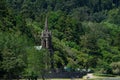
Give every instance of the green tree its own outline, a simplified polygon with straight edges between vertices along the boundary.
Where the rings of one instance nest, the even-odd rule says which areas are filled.
[[[110,65],[112,69],[112,73],[118,75],[120,75],[120,62],[112,62]]]
[[[7,14],[7,9],[5,0],[1,0],[0,3],[0,17],[5,17]]]
[[[1,64],[0,62],[1,67],[0,68],[5,72],[7,77],[6,78],[12,79],[12,76],[16,76],[21,75],[24,70],[24,69],[26,66],[26,56],[27,58],[26,51],[27,53],[26,48],[30,46],[31,42],[30,44],[30,40],[29,42],[25,36],[21,37],[23,36],[20,35],[12,33],[8,33],[4,32],[2,33],[1,31],[0,36],[0,45],[2,45],[0,48],[0,53],[2,58],[1,60]]]
[[[119,21],[120,17],[120,8],[115,8],[117,9],[113,9],[108,12],[108,20],[107,18],[108,22],[115,24],[120,25]]]
[[[25,71],[27,71],[25,73],[28,77],[32,79],[32,78],[36,78],[37,80],[37,77],[40,77],[44,80],[45,78],[45,73],[46,75],[48,71],[49,73],[50,65],[50,56],[49,52],[45,49],[41,49],[40,51],[35,49],[36,48],[29,48],[27,54],[28,52],[27,57],[27,65],[28,65]]]

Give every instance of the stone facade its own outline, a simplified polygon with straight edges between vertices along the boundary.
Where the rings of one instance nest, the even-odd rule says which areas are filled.
[[[48,24],[47,17],[46,17],[44,30],[42,31],[41,36],[41,45],[44,49],[45,48],[49,50],[52,50],[52,44],[51,39],[52,41],[52,36],[51,31],[48,30]]]

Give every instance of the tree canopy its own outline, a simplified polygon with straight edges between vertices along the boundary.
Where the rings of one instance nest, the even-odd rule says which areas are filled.
[[[74,71],[78,68],[83,69],[90,69],[104,73],[119,74],[120,48],[120,12],[120,0],[1,0],[0,3],[0,75],[3,76],[13,76],[10,74],[17,75],[24,75],[25,73],[29,73],[29,71],[33,71],[36,74],[42,74],[38,72],[45,67],[42,66],[45,66],[45,62],[48,63],[42,56],[49,56],[49,52],[44,52],[47,50],[36,51],[33,47],[37,45],[40,45],[40,36],[44,26],[44,23],[46,15],[48,16],[48,24],[49,28],[52,32],[52,39],[54,54],[54,63],[55,69],[60,68],[68,67],[73,69]],[[114,66],[114,64],[119,66],[118,67]],[[44,62],[41,62],[43,60]],[[36,68],[36,70],[33,69]]]

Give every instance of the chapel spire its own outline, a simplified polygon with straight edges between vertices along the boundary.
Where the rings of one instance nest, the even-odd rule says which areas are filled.
[[[51,31],[48,30],[48,23],[47,18],[46,16],[45,22],[44,29],[41,34],[41,44],[43,48],[46,48],[50,50],[52,49],[52,44],[51,37],[52,39],[51,35]]]
[[[48,22],[47,17],[46,15],[45,24],[45,28],[44,26],[45,29],[44,30],[48,31]]]
[[[52,35],[50,30],[48,30],[48,21],[46,16],[45,22],[44,29],[41,34],[41,46],[44,48],[48,49],[50,53],[51,61],[51,68],[54,68],[53,63],[53,58],[52,60],[53,55],[52,42]]]

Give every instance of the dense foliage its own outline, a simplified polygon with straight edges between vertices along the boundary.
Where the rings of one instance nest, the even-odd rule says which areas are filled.
[[[41,62],[45,58],[41,58],[42,54],[42,53],[47,54],[47,52],[41,51],[41,52],[34,50],[36,49],[29,49],[29,47],[32,48],[31,47],[36,45],[40,45],[40,35],[43,28],[46,15],[48,16],[48,20],[49,28],[52,32],[52,38],[54,53],[54,64],[55,68],[62,68],[66,67],[72,69],[70,70],[75,70],[79,68],[82,69],[90,69],[104,73],[111,73],[119,75],[120,73],[119,62],[120,64],[120,21],[120,0],[1,0],[0,3],[0,74],[2,75],[6,75],[10,76],[10,74],[20,75],[26,73],[30,71],[33,71],[36,75],[40,74],[42,73],[36,71],[43,69],[45,63]],[[35,52],[35,56],[33,56],[34,54]],[[114,65],[118,65],[117,67]],[[36,68],[36,70],[33,69]],[[30,65],[35,65],[33,66]]]

